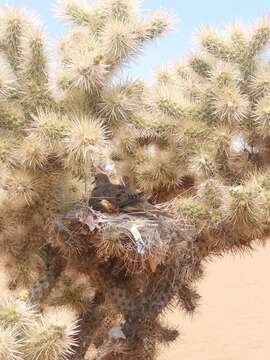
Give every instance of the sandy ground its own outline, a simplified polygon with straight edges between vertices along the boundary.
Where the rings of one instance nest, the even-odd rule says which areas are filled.
[[[197,314],[191,319],[176,311],[168,316],[169,323],[177,325],[182,335],[180,339],[168,349],[163,351],[160,360],[270,360],[270,354],[270,275],[270,246],[256,250],[251,255],[239,256],[228,256],[222,259],[218,259],[207,267],[207,273],[204,280],[200,282],[199,290],[202,297],[202,302]]]

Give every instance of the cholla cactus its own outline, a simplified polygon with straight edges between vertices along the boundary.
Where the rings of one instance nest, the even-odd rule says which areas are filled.
[[[63,225],[68,211],[88,198],[92,180],[97,169],[104,168],[110,160],[111,140],[140,108],[145,85],[141,81],[117,80],[117,76],[125,64],[142,51],[144,44],[161,36],[170,28],[170,20],[167,13],[160,11],[147,18],[141,16],[139,6],[132,0],[105,0],[94,3],[69,0],[56,3],[56,14],[72,25],[70,32],[62,38],[58,45],[57,60],[50,61],[44,31],[38,20],[20,9],[3,6],[0,12],[0,154],[1,167],[0,184],[0,234],[2,282],[9,299],[0,309],[1,330],[0,359],[67,359],[84,357],[89,345],[94,344],[97,348],[105,343],[111,327],[134,315],[122,309],[126,300],[121,301],[118,295],[119,278],[128,271],[131,277],[152,265],[152,270],[158,266],[153,259],[159,254],[166,254],[167,248],[149,244],[145,256],[139,254],[135,244],[126,249],[125,235],[129,230],[105,228],[99,243],[91,249],[95,235],[80,228],[79,216],[70,226]],[[107,283],[111,281],[104,271],[116,253],[116,248],[121,248],[120,260],[115,269],[116,283],[112,291]],[[110,249],[110,231],[116,242],[121,235],[123,243]],[[137,343],[135,350],[130,343],[128,353],[143,353]],[[80,337],[76,338],[76,317],[80,319]],[[151,228],[152,239],[159,238],[155,227]],[[86,260],[78,266],[80,257]],[[69,240],[65,238],[68,233],[72,234]],[[35,304],[36,312],[31,310]],[[24,294],[21,300],[16,299]]]
[[[95,2],[66,0],[56,3],[57,14],[71,25],[71,31],[60,40],[57,60],[50,63],[47,52],[44,33],[39,21],[18,9],[2,7],[0,15],[0,201],[1,290],[0,309],[0,359],[17,360],[37,360],[84,359],[87,349],[95,359],[152,360],[156,358],[158,344],[173,342],[179,332],[162,325],[162,312],[176,302],[186,313],[194,313],[200,298],[192,284],[202,276],[204,259],[228,251],[249,249],[252,241],[269,237],[270,187],[268,164],[269,150],[269,66],[259,58],[270,40],[270,21],[264,18],[249,34],[241,26],[233,26],[225,37],[210,29],[200,31],[201,49],[184,63],[159,71],[156,84],[148,86],[141,81],[117,80],[122,67],[143,49],[144,44],[161,36],[170,28],[170,20],[165,12],[158,11],[148,18],[141,17],[137,4],[131,0],[104,0]],[[150,209],[144,203],[137,213],[101,213],[87,206],[93,175],[101,169],[111,169],[111,176],[118,176],[135,188],[140,189],[157,204]]]
[[[128,130],[130,135],[127,140],[121,132],[115,142],[115,149],[112,153],[120,171],[132,184],[160,200],[169,199],[178,195],[169,206],[175,205],[177,215],[196,227],[205,256],[239,248],[249,247],[252,240],[265,238],[268,233],[268,189],[262,179],[267,178],[269,162],[269,65],[267,59],[266,47],[270,40],[270,20],[266,16],[247,31],[244,26],[236,24],[226,29],[224,33],[208,28],[200,30],[198,34],[200,46],[199,51],[188,56],[185,61],[174,67],[158,71],[156,84],[145,90],[144,105],[134,118]],[[184,191],[185,197],[180,196]],[[156,156],[159,160],[157,165]]]
[[[5,298],[1,297],[0,314],[0,358],[12,360],[35,359],[41,356],[45,359],[65,359],[72,354],[75,348],[77,341],[78,323],[77,325],[76,313],[72,312],[69,308],[51,308],[42,315],[30,304],[26,302],[24,294],[22,293],[16,297],[12,296]]]
[[[145,192],[158,202],[163,201],[162,207],[172,211],[178,219],[193,228],[196,240],[193,245],[199,255],[201,266],[208,258],[228,252],[249,251],[255,241],[266,241],[269,235],[269,104],[269,69],[267,47],[270,40],[270,18],[264,18],[248,30],[244,26],[236,25],[229,27],[223,34],[211,29],[199,30],[200,49],[173,67],[158,71],[156,83],[152,86],[144,89],[143,104],[140,109],[131,119],[131,123],[126,126],[113,141],[114,145],[112,155],[118,170],[129,183]],[[197,308],[198,294],[182,282],[175,295],[181,307],[185,310]],[[199,270],[193,280],[201,275]]]

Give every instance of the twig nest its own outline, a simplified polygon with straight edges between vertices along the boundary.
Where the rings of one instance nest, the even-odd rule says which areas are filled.
[[[79,205],[51,224],[51,238],[66,256],[73,258],[77,256],[91,252],[91,258],[96,257],[97,263],[103,263],[113,258],[123,266],[127,272],[134,274],[144,271],[154,272],[159,264],[167,262],[167,258],[171,258],[170,254],[172,249],[172,244],[182,243],[186,244],[181,251],[186,251],[187,244],[193,241],[194,237],[194,232],[192,227],[183,221],[170,218],[159,214],[158,209],[156,213],[103,213],[96,211],[84,205]],[[178,246],[177,251],[182,247]]]

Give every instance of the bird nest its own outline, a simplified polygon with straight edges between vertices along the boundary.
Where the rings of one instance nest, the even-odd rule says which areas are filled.
[[[155,271],[158,265],[162,263],[165,264],[177,249],[181,252],[189,251],[193,247],[195,235],[195,229],[182,220],[177,220],[163,213],[156,212],[130,213],[105,213],[93,210],[91,207],[84,205],[77,205],[62,216],[53,221],[51,229],[51,239],[61,250],[65,256],[70,257],[79,256],[81,261],[83,257],[91,254],[100,261],[107,261],[111,258],[118,258],[126,271],[133,273],[150,270]]]

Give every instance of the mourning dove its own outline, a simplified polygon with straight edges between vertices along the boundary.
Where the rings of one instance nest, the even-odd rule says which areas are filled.
[[[137,192],[124,185],[116,184],[111,183],[110,179],[105,173],[100,173],[95,176],[95,186],[93,190],[89,199],[89,205],[95,210],[106,212],[111,212],[118,211],[126,207],[135,205],[143,200],[143,192]]]

